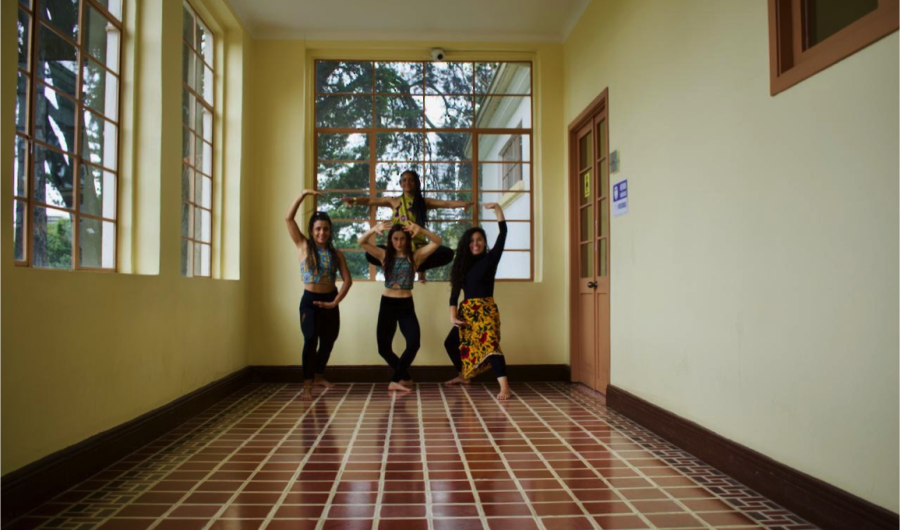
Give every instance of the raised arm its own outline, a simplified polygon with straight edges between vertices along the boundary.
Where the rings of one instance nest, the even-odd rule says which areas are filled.
[[[426,207],[431,209],[440,208],[454,209],[461,208],[468,210],[474,203],[474,201],[469,202],[463,201],[439,200],[437,199],[425,198]]]
[[[389,230],[391,226],[390,222],[385,221],[377,224],[358,238],[358,244],[370,254],[383,263],[386,254],[385,250],[379,247],[375,243],[375,233],[382,234],[384,230]]]
[[[508,229],[504,214],[501,207],[498,203],[485,203],[483,208],[493,210],[499,223],[499,233],[495,242],[488,254],[488,259],[494,263],[498,263],[502,255],[505,245]]]
[[[295,217],[300,206],[304,199],[309,195],[317,196],[322,195],[318,192],[313,190],[304,190],[294,201],[285,216],[285,220],[289,234],[297,247],[299,248],[305,245],[307,240],[306,236],[303,234],[296,222]]]
[[[410,238],[415,239],[418,234],[423,234],[428,238],[429,243],[415,251],[413,258],[417,267],[424,262],[426,258],[436,251],[442,243],[442,238],[438,235],[414,223],[410,223],[404,227],[404,231],[410,234]]]

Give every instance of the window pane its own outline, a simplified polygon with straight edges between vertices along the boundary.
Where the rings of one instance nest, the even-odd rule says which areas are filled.
[[[396,161],[411,162],[423,160],[424,136],[422,133],[407,132],[400,132],[396,133],[377,133],[377,159],[380,161]]]
[[[372,97],[334,96],[316,96],[316,126],[332,128],[363,128],[372,126]]]
[[[118,28],[103,15],[88,4],[85,11],[86,22],[84,40],[84,45],[87,53],[96,58],[111,70],[118,73],[119,65],[119,46],[120,36]]]
[[[42,0],[40,3],[40,14],[42,19],[49,22],[62,34],[77,42],[78,36],[79,4],[79,0]]]
[[[190,131],[183,127],[182,131],[183,135],[182,142],[182,154],[184,163],[194,165],[194,135]]]
[[[600,271],[598,276],[608,276],[607,239],[602,239],[598,241],[598,247],[599,259],[598,263]]]
[[[590,205],[580,210],[580,241],[590,241],[594,236],[593,230],[594,222],[593,205]]]
[[[810,0],[802,4],[805,8],[804,14],[808,35],[809,47],[814,46],[878,8],[878,0],[856,0],[852,1],[840,0]]]
[[[201,252],[201,270],[200,272],[202,276],[207,277],[211,276],[211,245],[204,244],[200,246]]]
[[[422,168],[421,164],[392,163],[378,163],[376,169],[376,189],[381,190],[400,191],[400,175],[407,170],[412,170],[422,175]]]
[[[26,253],[26,246],[25,242],[27,207],[27,203],[23,201],[14,201],[14,224],[14,261],[25,261]]]
[[[182,174],[182,199],[188,201],[194,201],[194,185],[193,181],[194,175],[192,169],[186,165],[183,165]]]
[[[426,94],[471,94],[473,90],[474,79],[473,78],[473,63],[440,62],[426,63]]]
[[[194,36],[195,22],[193,14],[185,4],[183,7],[183,39],[188,43],[194,43]]]
[[[202,62],[198,61],[198,91],[206,102],[211,105],[214,103],[214,82],[213,73],[211,69],[203,65]]]
[[[191,260],[192,254],[192,242],[187,240],[182,239],[181,244],[181,275],[187,277],[191,276],[192,268]]]
[[[77,60],[77,49],[47,27],[42,25],[39,33],[38,56],[36,73],[46,84],[57,88],[63,92],[72,96],[76,96]]]
[[[90,59],[85,57],[82,82],[82,97],[85,104],[105,116],[113,120],[117,120],[118,88],[118,80],[116,76]]]
[[[110,219],[115,219],[116,178],[114,174],[82,163],[80,167],[80,180],[79,195],[80,211],[87,214]]]
[[[494,161],[509,162],[518,159],[525,162],[530,162],[531,142],[531,136],[527,134],[479,134],[478,139],[479,159],[482,161]],[[513,150],[503,150],[512,142],[518,143],[520,147]]]
[[[197,122],[198,132],[205,141],[212,143],[213,139],[213,116],[209,109],[198,103],[196,108],[197,114],[196,118]]]
[[[327,212],[334,219],[369,219],[370,206],[352,205],[347,205],[343,200],[344,197],[351,197],[356,198],[369,197],[369,192],[362,192],[352,193],[349,192],[345,193],[333,193],[327,194],[317,197],[317,210]],[[302,227],[305,232],[307,227]]]
[[[373,86],[373,62],[326,61],[316,61],[316,93],[371,93]]]
[[[531,115],[531,98],[516,96],[483,96],[478,98],[476,109],[476,123],[479,128],[497,128],[501,129],[514,128],[530,128],[532,124]]]
[[[531,94],[531,63],[475,63],[476,77],[476,92],[482,94]]]
[[[473,126],[473,99],[468,96],[425,96],[425,105],[426,127],[431,128],[469,128]]]
[[[333,243],[336,248],[345,249],[350,249],[359,248],[357,241],[358,237],[367,231],[369,228],[368,222],[333,222]]]
[[[194,115],[192,111],[195,107],[195,97],[186,89],[182,89],[182,116],[183,124],[189,126],[193,126],[194,120]]]
[[[209,244],[211,241],[211,212],[206,210],[196,209],[200,214],[200,222],[199,224],[200,228],[196,237],[198,239]]]
[[[594,275],[594,264],[593,243],[591,242],[580,245],[580,254],[581,258],[580,267],[580,278],[592,278]]]
[[[381,93],[420,94],[423,92],[423,63],[417,62],[392,62],[388,63],[376,63],[376,92]]]
[[[426,172],[424,176],[423,189],[428,190],[471,190],[473,185],[472,164],[453,164],[435,163],[426,165]]]
[[[196,56],[186,44],[183,44],[182,49],[182,82],[190,87],[191,89],[196,90]]]
[[[117,127],[110,122],[86,110],[83,114],[82,133],[82,156],[93,163],[113,170],[117,169]]]
[[[452,222],[436,222],[430,223],[429,229],[442,237],[443,241],[443,245],[455,250],[463,233],[472,226],[472,222]],[[493,241],[490,237],[488,241]]]
[[[195,242],[193,244],[193,274],[195,277],[202,276],[203,265],[202,256],[202,244]]]
[[[608,236],[609,229],[607,220],[608,218],[608,204],[607,199],[602,199],[600,202],[600,215],[599,219],[600,231],[600,236]]]
[[[18,67],[25,70],[29,69],[29,62],[31,42],[30,33],[31,35],[31,17],[25,12],[20,9],[18,12],[17,26],[18,40],[17,44],[18,50]]]
[[[36,201],[68,209],[74,209],[73,197],[74,175],[74,161],[72,156],[59,153],[39,146],[35,146],[34,159],[34,184],[33,197]]]
[[[531,212],[530,193],[492,192],[479,193],[479,204],[481,205],[480,218],[486,220],[491,220],[496,219],[495,213],[483,207],[484,203],[491,203],[495,202],[499,204],[503,210],[505,218],[510,221],[517,220],[531,220]]]
[[[16,127],[19,132],[27,132],[28,122],[28,77],[19,72],[17,81],[16,110]]]
[[[202,145],[203,151],[203,163],[201,168],[202,172],[208,175],[212,176],[212,145],[203,141]]]
[[[505,163],[485,163],[479,165],[479,185],[481,189],[488,190],[501,190],[530,191],[530,172],[531,164],[525,163],[503,164]]]
[[[504,252],[498,265],[496,278],[501,279],[529,279],[531,275],[531,252]]]
[[[204,176],[200,176],[201,182],[199,190],[200,190],[200,205],[206,208],[211,208],[212,206],[211,202],[212,198],[212,179],[208,177]]]
[[[604,158],[607,156],[606,133],[606,129],[607,125],[605,120],[602,120],[598,126],[598,148],[599,158]]]
[[[423,96],[408,95],[404,96],[379,96],[375,98],[377,122],[378,127],[387,128],[423,128],[423,118],[424,100]]]
[[[363,252],[355,252],[343,251],[350,274],[353,279],[370,279],[370,268]]]
[[[531,224],[527,222],[511,222],[507,222],[508,232],[505,248],[508,250],[530,250],[531,242]],[[482,221],[482,226],[488,236],[488,241],[491,246],[494,242],[499,231],[499,224],[495,221],[492,213],[490,216]]]
[[[317,154],[318,160],[324,161],[333,160],[364,160],[368,159],[370,154],[369,141],[369,134],[341,134],[319,133],[317,137]]]
[[[600,184],[597,193],[598,197],[605,196],[608,192],[609,187],[608,178],[608,163],[609,162],[605,161],[599,164],[600,168]]]
[[[33,220],[33,266],[45,268],[70,269],[73,267],[72,253],[73,243],[72,215],[63,211],[35,206]]]
[[[203,29],[203,33],[200,35],[198,51],[205,62],[212,67],[215,67],[214,60],[214,37],[211,31],[207,27],[200,25]]]
[[[13,191],[15,196],[28,197],[28,192],[26,188],[27,174],[28,142],[23,138],[17,135],[15,139],[14,164],[14,187]]]
[[[112,268],[116,265],[114,261],[115,251],[115,223],[80,217],[79,222],[79,263],[82,267],[105,268]]]
[[[429,209],[427,214],[430,221],[443,220],[460,220],[473,218],[473,207],[465,208],[439,208]],[[424,195],[427,199],[431,199],[453,201],[463,201],[467,203],[471,203],[473,194],[470,192],[430,192],[426,191]]]
[[[434,161],[446,161],[450,162],[463,161],[467,161],[472,159],[472,135],[469,133],[451,133],[442,132],[438,133],[428,133],[426,136],[426,155],[429,160]]]
[[[591,199],[591,188],[593,184],[592,179],[592,171],[587,171],[581,175],[580,180],[581,184],[580,189],[578,194],[580,198],[580,204],[584,205],[588,203]]]
[[[97,0],[97,3],[107,9],[117,20],[121,20],[122,10],[122,0]]]
[[[75,146],[75,103],[71,100],[58,94],[50,88],[40,88],[38,92],[36,101],[37,107],[36,112],[35,137],[53,146],[68,152],[74,152]]]
[[[319,164],[317,174],[317,189],[322,191],[339,189],[350,190],[369,190],[369,164]]]
[[[182,203],[182,237],[192,237],[193,231],[193,205],[186,203]]]

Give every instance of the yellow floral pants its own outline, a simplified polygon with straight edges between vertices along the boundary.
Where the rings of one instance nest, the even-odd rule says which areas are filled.
[[[497,306],[492,297],[486,298],[476,298],[464,300],[460,306],[458,316],[466,325],[459,328],[460,342],[460,355],[463,365],[463,377],[469,379],[490,369],[490,362],[485,362],[490,355],[503,355],[500,346],[500,316]]]

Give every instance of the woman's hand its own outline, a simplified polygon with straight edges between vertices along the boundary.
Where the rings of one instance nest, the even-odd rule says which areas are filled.
[[[384,235],[384,231],[389,231],[392,227],[392,223],[389,221],[381,221],[372,228],[380,235]]]
[[[349,206],[353,206],[356,205],[357,197],[352,197],[346,196],[341,198],[342,202]]]
[[[451,322],[454,326],[461,327],[465,327],[465,322],[459,319],[457,316],[451,315],[451,319],[450,317]]]
[[[325,309],[333,309],[339,306],[337,302],[328,302],[314,301],[313,304],[317,307]]]
[[[302,195],[306,195],[321,196],[322,194],[321,192],[314,190],[307,189],[303,190]]]
[[[487,203],[483,204],[484,209],[493,210],[497,219],[497,220],[501,221],[505,220],[503,211],[499,204],[495,202],[490,202],[492,203]]]
[[[414,223],[411,222],[406,225],[403,228],[404,231],[410,234],[411,238],[417,237],[422,231],[422,227]]]

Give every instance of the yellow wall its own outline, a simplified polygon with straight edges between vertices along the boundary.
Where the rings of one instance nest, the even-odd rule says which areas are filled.
[[[898,304],[898,37],[896,33],[775,97],[770,97],[766,2],[596,0],[590,5],[565,43],[565,123],[571,121],[604,88],[609,87],[610,148],[621,152],[621,171],[610,180],[629,179],[630,212],[611,223],[612,383],[771,457],[896,512],[898,508]]]
[[[254,48],[253,103],[249,113],[252,123],[253,188],[251,198],[253,240],[251,246],[250,364],[258,365],[299,364],[302,344],[297,307],[303,289],[294,247],[285,229],[283,217],[291,203],[304,186],[313,187],[315,177],[311,154],[311,120],[304,111],[312,105],[308,73],[314,58],[400,59],[429,60],[429,49],[442,43],[257,41]],[[562,146],[562,47],[558,45],[515,45],[444,43],[449,58],[462,60],[483,57],[504,59],[527,58],[535,61],[535,130],[540,137],[536,145],[535,206],[536,218],[542,220],[535,225],[535,263],[539,280],[532,283],[498,282],[495,292],[504,322],[504,350],[511,364],[568,364],[564,250],[565,220],[565,177],[558,169],[564,165]],[[331,358],[331,365],[383,364],[375,346],[375,324],[383,285],[376,282],[356,282],[341,307],[342,330]],[[449,365],[442,343],[449,329],[449,283],[431,282],[417,285],[414,293],[422,334],[422,347],[415,362],[420,365]],[[498,50],[478,55],[464,50]],[[402,344],[399,332],[395,349],[400,352]]]
[[[133,13],[139,25],[137,57],[138,78],[134,96],[135,116],[124,117],[123,136],[135,138],[135,146],[122,152],[135,160],[127,178],[147,193],[137,196],[132,219],[121,219],[120,243],[149,242],[142,250],[125,256],[123,269],[146,274],[109,274],[16,268],[13,264],[11,219],[12,187],[8,169],[2,181],[2,218],[6,220],[0,241],[0,271],[2,275],[2,474],[8,473],[53,452],[132,419],[247,365],[247,281],[189,279],[180,277],[181,117],[181,0],[157,2],[140,2],[141,10]],[[0,109],[0,145],[13,146],[16,61],[15,28],[16,2],[2,3],[2,105]],[[242,101],[246,96],[238,86],[223,124],[237,122],[237,131],[225,132],[238,147],[228,155],[235,170],[224,172],[226,191],[240,185],[247,197],[247,181],[240,181],[240,168],[248,162],[241,155]],[[226,40],[238,63],[223,70],[241,77],[247,35],[225,15]],[[222,273],[236,277],[241,264],[222,256]],[[1,167],[12,168],[12,149],[0,149]],[[234,230],[225,252],[240,244],[240,230]],[[245,219],[247,208],[230,207]],[[241,224],[240,220],[228,219],[221,221]]]

